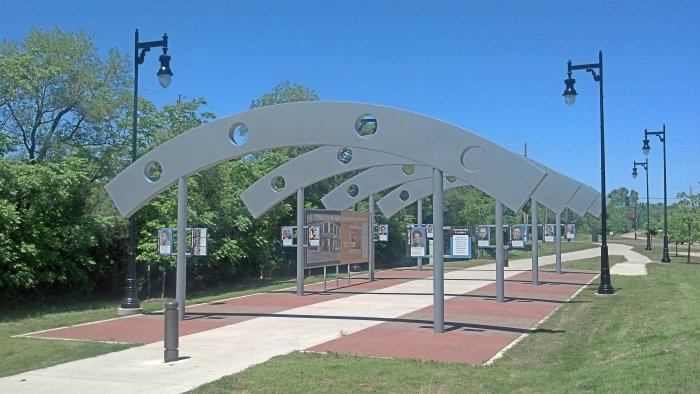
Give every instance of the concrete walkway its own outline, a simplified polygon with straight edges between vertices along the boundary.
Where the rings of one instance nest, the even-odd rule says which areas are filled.
[[[272,357],[298,350],[308,349],[432,305],[432,280],[423,279],[410,281],[386,288],[286,310],[275,316],[264,316],[189,335],[180,336],[180,361],[163,363],[163,342],[157,342],[92,358],[80,360],[0,379],[0,393],[67,393],[82,392],[121,393],[125,392],[170,393],[183,392],[266,361]],[[445,300],[490,285],[495,281],[495,264],[445,273]],[[637,275],[649,260],[631,251],[629,246],[609,244],[609,255],[622,254],[629,260],[622,269],[613,267],[612,274]],[[531,259],[511,261],[505,273],[506,279],[531,270]],[[599,249],[593,249],[563,254],[562,262],[599,256]],[[554,264],[555,256],[541,256],[539,265]]]
[[[608,255],[623,255],[627,261],[625,262],[616,264],[611,267],[610,272],[613,275],[623,275],[628,276],[643,275],[647,274],[646,264],[653,262],[647,257],[631,250],[633,246],[617,244],[612,244],[608,243]]]

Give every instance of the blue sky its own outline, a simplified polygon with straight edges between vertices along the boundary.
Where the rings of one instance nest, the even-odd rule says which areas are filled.
[[[159,105],[201,97],[208,101],[208,109],[220,117],[246,111],[252,100],[271,90],[277,83],[288,80],[314,90],[322,100],[364,102],[400,108],[443,120],[483,136],[521,155],[527,142],[528,156],[600,191],[600,142],[598,84],[584,71],[574,72],[578,97],[575,107],[567,108],[562,97],[567,59],[577,64],[598,62],[598,51],[603,50],[607,192],[622,186],[639,191],[641,199],[646,197],[643,170],[635,181],[631,176],[633,162],[645,160],[641,149],[644,130],[657,131],[667,125],[668,202],[673,203],[677,192],[700,191],[700,2],[691,0],[667,1],[597,1],[576,2],[555,0],[524,1],[323,1],[299,0],[179,1],[21,1],[0,0],[3,22],[0,37],[13,41],[23,41],[30,28],[72,30],[82,29],[90,33],[103,53],[113,47],[133,57],[134,31],[138,27],[141,41],[159,40],[167,32],[174,76],[170,89],[161,89],[155,76],[160,49],[151,50],[140,69],[139,94]],[[652,202],[663,202],[662,144],[654,136],[650,156],[650,195]]]

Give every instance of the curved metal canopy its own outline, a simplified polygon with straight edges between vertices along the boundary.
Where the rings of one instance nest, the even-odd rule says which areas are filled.
[[[363,200],[371,193],[377,192],[403,183],[420,179],[426,179],[425,184],[415,184],[411,186],[412,198],[405,201],[393,195],[386,200],[379,200],[379,206],[387,217],[391,217],[403,208],[414,202],[418,199],[432,194],[431,168],[416,166],[414,173],[409,176],[404,173],[402,166],[388,166],[369,169],[345,181],[322,198],[323,205],[330,209],[344,209],[359,201]],[[539,203],[556,212],[561,212],[564,208],[569,207],[581,216],[585,215],[595,199],[597,192],[589,187],[578,182],[531,159],[527,159],[545,171],[549,174],[541,183],[533,194]],[[355,185],[360,192],[354,197],[348,194],[348,190],[351,185]],[[456,187],[448,181],[445,185],[445,189]],[[592,214],[597,213],[594,207]]]
[[[247,188],[241,195],[242,200],[253,217],[257,218],[302,187],[306,187],[329,177],[351,171],[376,166],[385,166],[393,164],[419,164],[415,162],[402,157],[366,149],[331,146],[326,146],[312,150],[285,163],[274,169]]]
[[[294,146],[339,146],[368,149],[400,156],[443,171],[473,185],[514,210],[521,208],[547,174],[523,158],[488,140],[469,131],[427,116],[393,108],[369,104],[315,101],[294,103],[259,108],[223,118],[192,129],[162,144],[138,159],[113,179],[105,188],[122,216],[128,217],[179,179],[221,162],[263,150]],[[367,135],[357,131],[362,124],[373,124],[374,133]],[[157,176],[148,176],[151,168],[158,168]]]
[[[570,178],[548,167],[529,158],[526,159],[547,172],[548,175],[538,187],[533,194],[533,198],[539,203],[545,206],[556,213],[561,213],[574,195],[582,185]]]
[[[379,167],[370,168],[343,182],[320,199],[326,209],[344,210],[356,203],[365,199],[371,194],[414,180],[421,179],[432,178],[432,168],[425,166],[414,166],[412,173],[406,173],[403,165],[391,165]],[[353,185],[357,187],[358,193],[354,196],[348,192]]]
[[[407,182],[388,193],[384,197],[377,201],[377,206],[382,212],[386,218],[390,218],[407,206],[415,202],[419,199],[433,194],[433,178],[426,178]],[[443,190],[470,185],[460,179],[445,177],[447,179],[443,181]]]

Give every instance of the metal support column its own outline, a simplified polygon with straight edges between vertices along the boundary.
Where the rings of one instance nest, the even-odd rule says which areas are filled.
[[[374,281],[375,255],[375,239],[374,234],[375,202],[374,195],[370,192],[369,199],[369,242],[369,248],[370,246],[369,254],[368,281]]]
[[[305,221],[304,196],[304,188],[297,189],[297,198],[296,205],[297,216],[296,220],[297,226],[297,276],[296,274],[297,282],[297,296],[304,296],[304,274],[305,258],[304,247],[305,233],[304,229]]]
[[[179,320],[184,320],[186,305],[185,301],[186,293],[186,265],[187,261],[186,252],[187,207],[187,197],[188,193],[187,186],[187,181],[185,177],[178,178],[178,196],[177,219],[177,241],[176,290],[176,297],[179,307]]]
[[[444,258],[443,253],[444,249],[443,226],[443,172],[437,168],[433,168],[433,248],[432,252],[433,258],[433,274],[434,296],[434,333],[444,333]]]
[[[555,212],[555,222],[556,226],[555,231],[555,236],[556,258],[556,274],[562,274],[561,259],[561,216],[560,212]]]
[[[417,201],[417,223],[420,227],[421,226],[423,221],[423,213],[422,200],[420,197]],[[422,270],[422,258],[418,256],[417,261],[417,268],[419,271]],[[427,233],[425,242],[429,244],[429,240],[427,237]]]
[[[504,302],[504,256],[505,252],[504,248],[503,225],[503,206],[500,201],[496,200],[495,205],[495,215],[496,237],[496,294],[497,302],[501,303]]]
[[[536,200],[532,197],[531,202],[532,233],[531,236],[532,244],[531,242],[532,260],[532,285],[539,285],[538,274],[538,237],[539,239],[538,230],[538,204]]]

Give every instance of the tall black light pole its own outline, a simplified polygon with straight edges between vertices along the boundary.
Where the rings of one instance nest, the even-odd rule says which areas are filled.
[[[577,93],[574,88],[575,80],[571,78],[572,71],[579,70],[584,70],[592,74],[594,81],[599,82],[600,114],[601,179],[601,226],[602,234],[601,257],[601,282],[598,289],[598,294],[614,294],[614,290],[612,286],[610,276],[609,261],[607,241],[607,216],[606,203],[607,197],[605,183],[605,163],[604,122],[603,89],[603,63],[602,50],[599,53],[599,62],[594,64],[572,65],[571,61],[568,61],[568,77],[565,81],[566,88],[563,94],[566,104],[570,106],[574,105]],[[596,74],[595,69],[599,69],[599,74]]]
[[[667,212],[667,195],[666,160],[666,146],[665,142],[666,138],[665,124],[664,123],[662,131],[652,132],[648,132],[645,128],[645,137],[643,141],[643,146],[642,150],[645,155],[648,155],[651,150],[648,137],[650,135],[654,135],[658,136],[663,145],[663,161],[664,183],[664,236],[663,253],[661,261],[663,263],[671,263],[671,260],[669,256],[668,239]]]
[[[157,73],[161,87],[166,88],[170,85],[173,74],[170,68],[169,64],[171,57],[167,55],[168,45],[168,38],[167,34],[163,34],[163,39],[158,41],[139,42],[139,32],[136,28],[135,33],[134,60],[134,87],[133,104],[131,154],[131,158],[132,164],[137,158],[137,129],[138,107],[138,66],[144,63],[145,55],[151,48],[158,47],[163,47],[163,53],[160,57],[160,66]],[[121,309],[126,311],[133,311],[137,312],[141,309],[137,294],[136,279],[136,219],[135,214],[129,218],[128,239],[128,260],[127,275],[125,291],[125,297],[121,305]]]
[[[647,203],[646,201],[647,209],[647,229],[646,246],[645,250],[651,250],[650,220],[649,192],[648,167],[648,159],[645,159],[645,162],[634,162],[633,173],[632,171],[632,175],[636,180],[637,174],[637,165],[641,166],[645,169],[646,177],[646,197]]]

